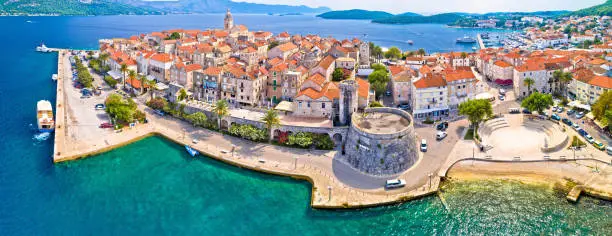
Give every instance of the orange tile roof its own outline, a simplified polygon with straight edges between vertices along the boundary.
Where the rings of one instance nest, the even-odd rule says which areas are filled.
[[[462,70],[458,70],[454,71],[447,71],[446,74],[446,81],[449,82],[455,81],[458,80],[471,79],[475,79],[475,76],[472,71]]]
[[[312,88],[307,88],[299,92],[296,96],[297,97],[304,95],[310,98],[315,100],[321,98],[321,97],[325,97],[331,100],[339,98],[339,94],[340,94],[338,87],[335,83],[331,82],[327,82],[324,86],[321,91],[318,91]]]
[[[440,75],[431,75],[433,76],[424,77],[415,82],[414,81],[414,86],[418,89],[420,89],[436,87],[446,86],[447,84],[445,79]]]
[[[222,68],[220,67],[216,67],[212,66],[207,68],[203,71],[204,74],[209,75],[218,75],[222,72]]]
[[[510,63],[500,60],[496,61],[494,64],[494,65],[504,68],[513,66]]]
[[[292,50],[297,49],[297,46],[294,44],[290,42],[288,43],[282,44],[278,46],[277,46],[282,52],[286,52]]]
[[[608,89],[612,89],[612,78],[605,76],[594,76],[588,83],[591,85],[599,87]]]
[[[317,85],[321,86],[327,81],[325,77],[322,75],[318,73],[316,73],[308,78],[308,80],[310,80],[317,84]]]
[[[170,62],[172,61],[171,56],[169,54],[163,53],[156,53],[158,54],[154,54],[151,58],[151,60],[153,60],[165,63]]]
[[[335,60],[330,54],[320,61],[319,66],[325,69],[328,69],[332,64]]]
[[[361,79],[356,79],[358,84],[358,96],[363,98],[367,98],[369,96],[370,86],[369,82],[367,80]]]
[[[390,71],[392,76],[394,76],[401,72],[405,71],[406,69],[405,67],[401,66],[390,66],[388,67]]]
[[[190,64],[186,66],[185,65],[185,70],[186,72],[190,72],[196,70],[201,70],[203,67],[199,64]]]
[[[140,89],[141,87],[141,81],[137,79],[132,79],[128,78],[127,80],[126,78],[126,83],[127,83],[133,87],[133,88]],[[146,84],[145,84],[144,88],[148,88],[150,87]]]

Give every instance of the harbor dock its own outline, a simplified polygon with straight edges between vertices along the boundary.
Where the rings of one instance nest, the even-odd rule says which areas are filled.
[[[479,32],[479,34],[477,34],[477,41],[480,49],[486,49],[486,47],[482,38],[482,36]]]

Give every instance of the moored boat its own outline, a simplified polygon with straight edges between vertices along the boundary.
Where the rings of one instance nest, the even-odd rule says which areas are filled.
[[[52,108],[52,106],[50,102],[46,100],[40,100],[37,104],[37,120],[38,130],[41,132],[52,132],[54,129],[55,125],[53,113]]]
[[[41,52],[49,52],[52,50],[47,47],[46,46],[44,43],[41,43],[41,45],[36,47],[36,51]]]
[[[463,36],[465,37],[459,38],[455,41],[458,43],[476,43],[477,40],[473,38],[468,36]]]
[[[185,145],[185,148],[188,153],[193,157],[196,157],[194,156],[199,155],[199,152],[188,145]]]
[[[58,75],[57,74],[53,74],[52,76],[52,80],[55,81],[57,81]]]

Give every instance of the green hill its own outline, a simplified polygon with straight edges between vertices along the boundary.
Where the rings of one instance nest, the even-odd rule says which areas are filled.
[[[0,0],[0,14],[7,14],[15,15],[22,14],[44,14],[67,15],[108,15],[131,14],[159,14],[163,13],[162,11],[139,7],[103,0],[92,0],[88,1],[82,0],[21,0],[17,1],[13,0]]]
[[[425,23],[448,24],[453,23],[462,18],[463,17],[459,15],[454,13],[443,13],[445,14],[440,14],[429,16],[400,15],[388,18],[380,19],[376,19],[371,22],[377,23],[386,24],[406,24]]]
[[[371,11],[356,9],[351,10],[335,11],[325,12],[316,16],[326,19],[348,19],[365,20],[369,20],[385,18],[393,17],[394,15],[390,13],[381,11]]]
[[[605,3],[588,8],[582,9],[571,13],[568,15],[583,16],[593,15],[606,16],[612,16],[612,0],[609,0],[605,2]]]

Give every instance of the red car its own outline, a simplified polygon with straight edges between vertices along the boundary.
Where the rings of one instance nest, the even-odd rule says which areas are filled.
[[[113,125],[109,123],[105,122],[107,123],[103,123],[98,127],[103,128],[113,128]]]

